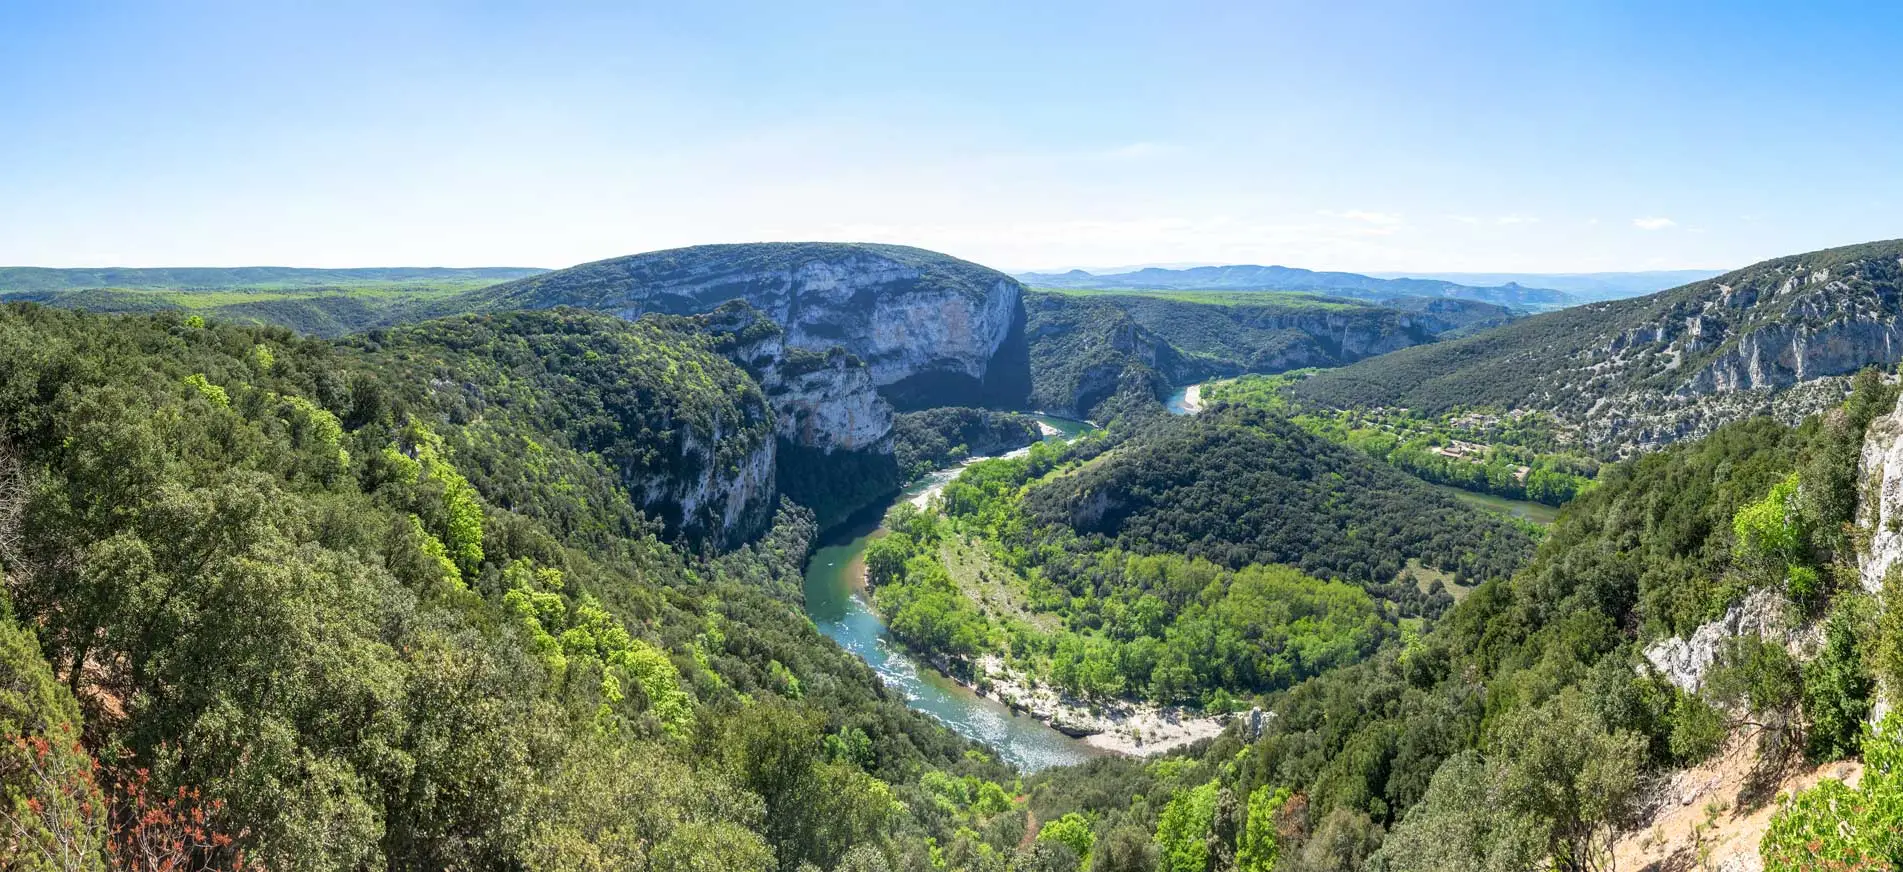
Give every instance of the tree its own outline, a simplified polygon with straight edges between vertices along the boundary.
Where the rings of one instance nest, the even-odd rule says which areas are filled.
[[[1044,823],[1037,834],[1037,840],[1060,843],[1066,846],[1081,863],[1088,863],[1095,840],[1092,822],[1089,817],[1077,812],[1070,812],[1055,820]]]
[[[1246,809],[1246,820],[1238,848],[1238,869],[1242,872],[1273,872],[1282,853],[1282,846],[1277,824],[1277,816],[1292,795],[1288,788],[1275,788],[1264,784],[1250,793]]]
[[[55,680],[32,637],[6,617],[0,617],[0,853],[24,872],[76,872],[99,869],[105,841],[106,805],[94,778],[93,762],[80,745],[80,712],[70,692]]]
[[[1011,872],[1077,872],[1082,867],[1077,853],[1067,844],[1059,841],[1039,839],[1018,855],[1011,867]]]
[[[1804,712],[1810,724],[1807,747],[1809,757],[1817,761],[1839,759],[1857,753],[1865,719],[1870,711],[1873,685],[1866,671],[1863,653],[1858,640],[1865,622],[1858,613],[1861,600],[1851,595],[1841,595],[1826,624],[1824,645],[1816,658],[1804,668]]]
[[[1093,852],[1093,858],[1089,868],[1090,872],[1156,872],[1158,865],[1157,849],[1149,833],[1136,826],[1125,824],[1111,829]]]
[[[1893,714],[1862,742],[1865,768],[1858,786],[1852,789],[1837,779],[1827,779],[1785,800],[1774,815],[1759,846],[1767,872],[1846,872],[1903,867],[1903,804],[1903,718]]]
[[[1645,738],[1627,731],[1606,732],[1578,690],[1569,690],[1545,706],[1521,709],[1508,716],[1492,745],[1494,758],[1498,760],[1501,798],[1507,806],[1537,821],[1548,831],[1546,849],[1564,870],[1604,869],[1620,827],[1629,819],[1645,756]]]
[[[1413,807],[1386,840],[1379,853],[1392,872],[1522,872],[1532,867],[1546,852],[1546,827],[1529,813],[1505,805],[1498,770],[1488,766],[1476,752],[1466,751],[1449,758],[1436,772],[1423,799]]]
[[[1158,819],[1155,841],[1160,851],[1163,871],[1168,872],[1205,872],[1210,854],[1208,840],[1214,821],[1220,783],[1212,780],[1199,786],[1175,792]]]

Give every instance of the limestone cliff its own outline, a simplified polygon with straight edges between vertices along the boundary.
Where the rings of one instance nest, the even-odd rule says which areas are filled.
[[[1400,406],[1432,412],[1478,406],[1548,412],[1573,429],[1582,443],[1609,453],[1628,453],[1707,433],[1726,422],[1766,414],[1793,423],[1844,398],[1848,376],[1867,366],[1891,367],[1903,356],[1903,241],[1888,241],[1784,257],[1646,297],[1589,305],[1533,317],[1465,338],[1378,358],[1307,380],[1294,393],[1305,399],[1331,406]]]
[[[1006,275],[940,254],[900,246],[818,243],[762,243],[692,247],[606,260],[512,282],[489,291],[495,306],[512,308],[581,307],[632,319],[648,313],[705,314],[731,301],[745,302],[780,328],[778,337],[762,338],[751,351],[765,387],[782,415],[781,432],[805,448],[858,450],[878,443],[890,428],[891,405],[936,405],[956,401],[1022,402],[1029,375],[999,371],[1007,365],[1026,366],[1008,345],[1014,334],[1021,337],[1021,286]],[[789,366],[798,351],[810,356]]]
[[[775,432],[784,440],[828,453],[835,450],[890,452],[889,434],[893,417],[892,407],[877,392],[866,364],[836,345],[825,353],[786,347],[785,330],[760,311],[741,301],[728,301],[706,315],[657,320],[679,328],[710,335],[719,351],[751,374],[767,394],[774,410]]]
[[[1903,400],[1896,410],[1874,420],[1867,431],[1860,459],[1861,497],[1858,508],[1859,526],[1867,538],[1858,553],[1859,582],[1870,593],[1880,592],[1887,577],[1903,558]]]

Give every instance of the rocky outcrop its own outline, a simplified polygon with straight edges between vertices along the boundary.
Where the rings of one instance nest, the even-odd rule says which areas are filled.
[[[657,511],[663,517],[679,516],[678,527],[687,533],[707,536],[726,544],[733,544],[767,527],[775,500],[775,440],[756,439],[730,463],[720,463],[717,458],[730,450],[736,435],[716,431],[709,434],[687,431],[679,443],[683,467],[698,470],[690,475],[651,475],[638,482],[629,482],[629,489],[646,509]]]
[[[657,319],[674,327],[713,336],[717,350],[749,372],[765,391],[773,407],[776,433],[790,442],[829,453],[836,449],[890,451],[888,436],[893,421],[893,407],[878,394],[866,365],[837,345],[826,353],[786,347],[784,329],[765,315],[744,302],[730,301],[701,316]]]
[[[1903,241],[1885,241],[1784,257],[1646,297],[1587,305],[1519,320],[1506,326],[1319,375],[1293,390],[1296,396],[1329,406],[1398,406],[1435,413],[1471,406],[1549,413],[1586,445],[1605,454],[1624,455],[1707,434],[1724,423],[1762,414],[1792,423],[1843,400],[1848,377],[1867,366],[1890,368],[1903,358]]]
[[[826,353],[797,352],[781,361],[764,384],[773,402],[779,435],[798,444],[833,449],[891,451],[890,433],[894,415],[892,406],[876,392],[868,366],[837,347]]]
[[[1790,642],[1785,615],[1789,603],[1769,588],[1754,591],[1743,600],[1730,606],[1723,617],[1700,626],[1688,637],[1673,637],[1659,640],[1644,648],[1644,657],[1658,673],[1685,692],[1696,692],[1726,642],[1747,635]]]
[[[1864,531],[1867,543],[1858,553],[1859,578],[1862,588],[1873,593],[1880,592],[1886,579],[1903,558],[1903,400],[1898,408],[1874,420],[1867,431],[1860,458],[1860,480],[1863,484],[1858,511],[1860,528]]]
[[[777,408],[789,414],[780,431],[806,448],[857,450],[877,443],[890,426],[890,399],[905,405],[938,405],[975,399],[1021,403],[1029,378],[996,372],[993,364],[1026,366],[1022,352],[1007,347],[1014,335],[1021,341],[1021,286],[1006,275],[944,255],[902,246],[817,243],[761,243],[676,249],[597,262],[513,282],[489,291],[495,305],[518,308],[577,306],[632,319],[651,313],[684,315],[710,312],[729,302],[743,302],[781,328],[777,337],[761,336],[736,348],[759,373]],[[773,365],[768,359],[791,360],[797,352],[827,356],[836,348],[848,355],[824,364]]]

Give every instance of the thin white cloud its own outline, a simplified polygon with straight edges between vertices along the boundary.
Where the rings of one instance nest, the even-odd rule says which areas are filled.
[[[1352,209],[1342,211],[1324,210],[1319,213],[1325,216],[1352,220],[1380,226],[1390,226],[1399,224],[1403,220],[1401,215],[1397,213]]]
[[[1530,224],[1539,223],[1540,219],[1536,216],[1517,214],[1502,215],[1494,220],[1497,225],[1509,225]]]
[[[1101,153],[1103,157],[1114,159],[1127,160],[1142,159],[1166,154],[1174,150],[1171,146],[1161,143],[1146,141],[1138,141],[1115,147]]]
[[[1668,217],[1644,217],[1631,219],[1633,226],[1639,229],[1650,231],[1660,230],[1677,226],[1676,222]]]

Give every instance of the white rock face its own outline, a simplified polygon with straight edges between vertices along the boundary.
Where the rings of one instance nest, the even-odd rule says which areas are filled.
[[[825,367],[788,375],[785,364],[773,370],[772,385],[767,389],[775,410],[777,432],[796,444],[832,450],[892,450],[887,436],[893,424],[893,407],[874,389],[868,369],[842,354],[831,355]]]
[[[737,463],[719,464],[716,446],[730,436],[717,432],[709,438],[690,433],[683,443],[683,455],[699,460],[699,474],[685,479],[668,476],[653,476],[631,491],[639,495],[645,506],[678,504],[684,529],[708,533],[730,540],[762,528],[769,521],[775,500],[775,458],[777,442],[765,438]]]
[[[710,312],[730,301],[744,301],[783,329],[781,336],[752,342],[738,359],[755,372],[779,413],[778,432],[806,447],[855,450],[877,445],[890,430],[892,410],[876,391],[917,376],[956,376],[984,382],[990,363],[1010,336],[1021,311],[1021,284],[1003,274],[940,254],[897,246],[815,243],[764,243],[694,247],[602,261],[515,282],[498,289],[503,304],[528,308],[568,305],[608,312],[630,320],[652,313],[695,314]],[[793,360],[795,351],[824,354],[840,348],[863,362],[863,366]]]
[[[1903,399],[1898,408],[1872,422],[1863,445],[1860,460],[1860,479],[1863,484],[1858,510],[1860,525],[1869,532],[1869,546],[1858,555],[1860,584],[1869,592],[1879,592],[1887,575],[1903,556]]]
[[[678,311],[733,299],[744,300],[786,329],[786,346],[818,352],[841,346],[868,364],[872,384],[882,387],[925,372],[953,372],[982,380],[987,365],[1010,333],[1022,286],[1000,273],[978,298],[961,289],[925,282],[921,270],[874,254],[855,252],[829,260],[809,260],[794,268],[733,272],[714,262],[658,283],[630,287],[611,304],[616,315],[631,319],[653,311]]]
[[[1903,557],[1903,397],[1897,408],[1873,421],[1867,431],[1860,458],[1860,496],[1857,523],[1867,535],[1867,545],[1858,554],[1859,582],[1867,592],[1880,593],[1894,568]],[[1869,718],[1878,723],[1892,711],[1897,688],[1882,687],[1875,701]]]
[[[776,435],[793,443],[830,452],[837,450],[872,450],[889,452],[893,409],[874,387],[867,367],[840,347],[822,355],[804,351],[787,352],[783,328],[760,322],[765,314],[745,307],[725,307],[698,319],[709,332],[728,338],[723,353],[756,377],[773,408]]]
[[[1696,691],[1726,640],[1749,634],[1789,642],[1795,638],[1785,632],[1784,612],[1788,603],[1777,593],[1769,589],[1759,589],[1731,606],[1722,618],[1700,626],[1689,638],[1672,637],[1655,642],[1644,649],[1644,655],[1654,668],[1675,685],[1688,692]]]
[[[1559,315],[1536,316],[1569,327],[1566,356],[1538,355],[1533,389],[1517,407],[1550,412],[1586,445],[1629,454],[1704,435],[1726,422],[1767,414],[1789,424],[1841,402],[1850,377],[1866,366],[1890,367],[1903,358],[1903,267],[1898,267],[1895,243],[1879,243],[1776,259],[1716,278],[1647,297],[1581,306]]]

